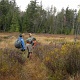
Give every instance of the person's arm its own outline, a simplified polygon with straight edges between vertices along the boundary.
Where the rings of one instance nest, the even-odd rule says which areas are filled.
[[[25,48],[25,44],[23,39],[21,39],[22,47],[24,50]]]
[[[35,39],[33,42],[33,48],[37,45],[37,41]]]

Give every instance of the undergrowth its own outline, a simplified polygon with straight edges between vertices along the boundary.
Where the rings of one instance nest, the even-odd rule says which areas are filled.
[[[33,58],[31,60],[26,58],[27,57],[22,55],[24,54],[27,54],[27,52],[22,52],[19,50],[7,48],[3,49],[0,49],[0,80],[80,80],[80,43],[75,43],[77,44],[71,43],[66,43],[61,45],[59,45],[61,46],[57,45],[56,46],[52,44],[46,45],[38,44],[34,49],[33,54]]]

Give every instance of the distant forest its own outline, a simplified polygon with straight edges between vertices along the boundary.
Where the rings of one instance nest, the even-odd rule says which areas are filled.
[[[61,11],[57,12],[57,8],[55,7],[50,6],[52,7],[48,9],[47,10],[43,9],[43,7],[42,3],[39,5],[36,0],[33,1],[31,0],[27,7],[25,11],[21,11],[19,7],[17,5],[15,0],[10,0],[12,1],[6,0],[0,0],[0,32],[26,32],[39,33],[43,33],[58,34],[80,34],[80,8],[78,12],[76,9],[71,9],[68,7],[65,9],[62,8]]]

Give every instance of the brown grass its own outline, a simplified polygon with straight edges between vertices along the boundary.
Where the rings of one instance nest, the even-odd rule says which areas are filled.
[[[72,35],[61,35],[47,34],[37,34],[33,33],[33,35],[37,40],[39,42],[42,44],[48,44],[53,43],[66,42],[73,42],[74,41],[74,37],[76,36]],[[8,47],[9,48],[14,48],[14,43],[17,38],[19,34],[20,33],[0,33],[0,48],[4,48]],[[24,33],[24,38],[25,42],[28,37],[28,33]],[[77,36],[77,41],[80,41],[80,36]]]
[[[38,57],[34,56],[33,55],[33,60],[28,60],[27,58],[27,60],[23,67],[22,75],[23,79],[25,80],[24,78],[26,78],[26,80],[45,80],[49,80],[47,79],[48,75],[48,72],[43,62],[41,62],[41,61]],[[44,56],[47,52],[44,50],[50,48],[50,50],[53,49],[53,45],[50,47],[47,46],[46,48],[42,48],[42,46],[46,45],[44,44],[48,45],[46,44],[52,44],[66,42],[73,42],[74,40],[74,35],[61,35],[47,34],[37,34],[33,33],[33,36],[36,38],[39,43],[41,43],[41,45],[39,49],[40,49],[45,52]],[[0,48],[8,48],[15,49],[14,44],[14,43],[17,38],[19,34],[20,33],[0,33]],[[4,77],[1,79],[0,77],[1,80],[2,80],[2,79],[6,80],[20,80],[18,75],[14,75],[16,76],[8,76],[4,78]],[[24,38],[25,42],[28,37],[28,33],[24,33]],[[77,41],[80,41],[80,36],[78,36],[77,39]],[[77,79],[72,79],[71,76],[69,80],[79,80]],[[80,76],[76,77],[80,79]],[[35,50],[39,53],[38,51],[40,50]],[[51,57],[50,58],[51,60]]]

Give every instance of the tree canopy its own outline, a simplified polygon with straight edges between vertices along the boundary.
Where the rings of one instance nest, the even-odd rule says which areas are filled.
[[[80,10],[78,11],[77,11],[73,9],[71,9],[68,7],[65,9],[62,8],[60,12],[57,12],[57,8],[55,7],[48,8],[47,10],[43,9],[43,7],[42,3],[39,5],[36,0],[31,1],[33,0],[31,0],[26,9],[26,11],[22,12],[24,11],[20,11],[19,7],[17,5],[15,0],[10,0],[12,1],[6,0],[0,0],[0,31],[11,32],[26,32],[41,33],[46,33],[61,34],[74,34],[74,33],[76,30],[79,35],[80,33]]]

